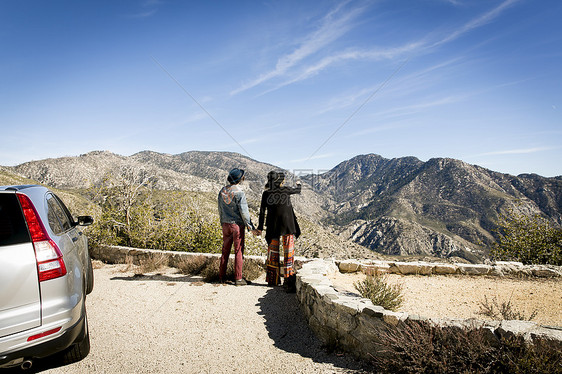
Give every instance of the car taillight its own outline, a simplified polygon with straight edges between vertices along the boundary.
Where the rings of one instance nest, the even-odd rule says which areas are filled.
[[[34,247],[37,262],[39,281],[43,281],[60,277],[66,275],[66,268],[63,259],[62,253],[54,241],[50,239],[44,226],[40,219],[38,214],[30,200],[27,196],[21,194],[17,194],[23,212],[26,220]]]
[[[58,327],[56,328],[51,330],[38,334],[28,337],[27,342],[42,338],[49,335],[59,332],[62,328],[63,327]]]

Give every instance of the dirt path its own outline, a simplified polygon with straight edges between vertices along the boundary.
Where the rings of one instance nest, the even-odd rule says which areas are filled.
[[[361,364],[347,356],[328,353],[308,327],[294,294],[287,294],[280,288],[273,289],[266,286],[263,278],[248,286],[240,287],[203,283],[197,278],[176,274],[174,269],[168,269],[160,276],[136,276],[129,272],[120,272],[124,265],[105,265],[95,271],[96,284],[93,293],[87,297],[87,305],[91,339],[91,353],[83,361],[67,366],[53,368],[50,362],[37,363],[31,371],[54,374],[91,373],[320,373],[362,373]]]

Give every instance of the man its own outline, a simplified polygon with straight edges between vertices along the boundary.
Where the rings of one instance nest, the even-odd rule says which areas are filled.
[[[230,184],[223,187],[219,193],[218,198],[218,206],[223,236],[223,242],[222,253],[219,270],[219,275],[221,284],[225,281],[228,261],[232,246],[234,246],[235,260],[235,286],[247,285],[247,283],[242,277],[244,244],[245,238],[245,227],[256,235],[256,230],[250,218],[249,211],[245,194],[239,184],[244,180],[244,170],[235,168],[229,172],[227,180]]]

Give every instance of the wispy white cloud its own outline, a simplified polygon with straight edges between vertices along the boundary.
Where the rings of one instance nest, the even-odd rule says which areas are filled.
[[[506,10],[510,7],[517,2],[522,0],[506,0],[498,6],[474,19],[471,20],[458,29],[452,32],[451,34],[435,43],[434,46],[438,46],[452,41],[460,37],[470,31],[485,25],[491,22],[502,14]]]
[[[455,6],[459,6],[463,4],[461,0],[445,0],[445,2],[449,3]]]
[[[304,38],[304,41],[292,52],[279,58],[274,69],[264,74],[252,81],[231,92],[232,95],[245,91],[284,74],[304,59],[314,54],[347,33],[353,27],[353,21],[363,12],[363,8],[355,8],[348,11],[342,10],[348,2],[344,2],[328,13],[322,20],[318,28],[312,33]]]
[[[413,51],[417,50],[424,43],[420,42],[415,42],[394,48],[357,51],[347,51],[322,58],[321,60],[313,64],[303,68],[287,80],[279,84],[275,87],[262,93],[263,94],[271,92],[291,84],[299,82],[310,78],[321,73],[324,70],[335,64],[350,60],[380,60],[385,59],[392,60],[401,56],[408,55]]]
[[[482,153],[475,156],[475,157],[482,156],[508,155],[523,154],[529,154],[547,151],[554,149],[556,148],[552,147],[531,147],[533,148],[528,148],[516,149],[497,151]]]
[[[332,153],[325,153],[327,154],[323,154],[315,155],[311,157],[290,160],[289,163],[300,163],[309,161],[314,160],[329,158],[335,155]]]
[[[141,5],[141,10],[128,16],[130,18],[136,18],[141,19],[150,17],[155,14],[158,10],[158,7],[164,3],[160,0],[145,0]]]
[[[354,26],[353,22],[365,9],[357,8],[347,11],[342,10],[343,4],[333,10],[323,19],[322,23],[316,31],[306,37],[303,43],[293,52],[279,59],[274,69],[260,76],[256,79],[231,92],[234,95],[265,83],[275,78],[285,78],[282,82],[277,84],[273,87],[262,92],[259,96],[266,94],[292,84],[314,77],[334,65],[355,60],[394,60],[398,58],[409,57],[421,53],[427,53],[432,49],[454,41],[466,33],[490,23],[515,3],[522,0],[506,0],[495,8],[469,21],[457,29],[443,37],[437,39],[427,36],[400,46],[384,48],[376,47],[369,49],[350,49],[325,56],[318,56],[317,60],[305,65],[301,64],[307,59],[314,56],[322,49],[342,36]],[[461,3],[453,0],[452,5],[459,5]],[[440,65],[433,68],[438,69]]]

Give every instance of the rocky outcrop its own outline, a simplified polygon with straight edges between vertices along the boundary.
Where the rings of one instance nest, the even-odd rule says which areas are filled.
[[[412,255],[426,255],[444,258],[455,257],[460,257],[470,261],[476,261],[483,255],[482,251],[471,248],[472,244],[464,239],[453,235],[449,236],[414,222],[391,217],[381,217],[374,221],[357,220],[347,225],[345,230],[341,232],[344,237],[348,237],[357,243],[368,248],[374,248],[377,252],[387,255],[407,256]]]

